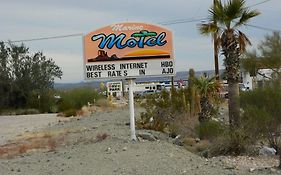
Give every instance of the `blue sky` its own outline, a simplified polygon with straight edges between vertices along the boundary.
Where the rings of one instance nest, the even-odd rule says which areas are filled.
[[[85,34],[109,24],[128,21],[134,21],[152,23],[158,24],[162,22],[167,22],[177,20],[187,20],[201,19],[208,16],[208,10],[214,0],[175,0],[171,1],[157,0],[120,0],[118,1],[112,0],[36,0],[0,0],[0,19],[1,23],[0,32],[0,41],[29,39],[36,38],[80,33]],[[184,71],[193,68],[196,70],[209,70],[213,69],[213,57],[212,42],[210,37],[201,36],[197,30],[197,26],[201,20],[197,22],[192,22],[168,25],[164,26],[174,31],[174,45],[176,65],[176,71]],[[65,38],[27,42],[24,43],[30,48],[30,52],[42,51],[47,57],[51,57],[62,69],[64,74],[62,80],[55,80],[59,83],[66,82],[78,82],[83,81],[83,59],[82,36]],[[270,0],[265,3],[252,7],[253,8],[259,10],[262,14],[251,21],[249,23],[258,26],[281,30],[281,0]],[[253,48],[266,35],[272,32],[251,27],[244,27],[242,30],[246,33],[253,43]],[[250,6],[266,0],[248,0],[246,4]],[[220,59],[220,67],[223,68],[222,57]]]

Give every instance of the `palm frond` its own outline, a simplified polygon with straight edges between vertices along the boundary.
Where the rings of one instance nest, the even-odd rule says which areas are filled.
[[[212,22],[210,23],[204,24],[200,24],[199,26],[199,30],[202,35],[209,35],[213,33],[218,31],[218,28],[216,24]]]
[[[247,45],[251,45],[251,43],[248,37],[242,32],[238,30],[238,38],[239,48],[241,53],[245,52],[246,48]]]
[[[255,10],[251,11],[247,10],[244,10],[238,22],[237,21],[235,25],[234,26],[234,27],[238,27],[245,24],[251,19],[254,17],[259,15],[260,13],[259,11]]]

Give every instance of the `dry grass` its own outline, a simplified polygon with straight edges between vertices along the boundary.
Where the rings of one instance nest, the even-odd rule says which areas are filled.
[[[45,149],[43,150],[52,151],[53,151],[57,149],[57,147],[65,145],[69,145],[74,144],[74,142],[68,139],[69,134],[74,134],[83,132],[86,130],[83,128],[72,128],[70,129],[65,129],[57,131],[48,132],[28,133],[25,134],[19,137],[13,141],[4,145],[0,145],[0,158],[12,158],[19,155],[33,151]],[[90,144],[100,142],[104,140],[110,136],[106,133],[99,133],[95,137],[91,138],[87,138],[81,137],[80,139],[76,140],[75,144],[83,143],[86,144]]]
[[[28,133],[19,137],[15,140],[9,143],[0,146],[0,158],[9,158],[32,151],[43,149],[45,149],[49,151],[53,151],[60,145],[64,144],[65,138],[69,133],[81,132],[80,131],[80,130],[75,129],[77,130],[65,130],[53,132],[44,132],[32,133]]]
[[[185,138],[183,141],[183,146],[188,150],[191,152],[195,153],[199,153],[203,151],[208,149],[210,145],[209,141],[207,140],[201,140],[197,142],[196,141],[194,138]]]
[[[96,142],[99,142],[105,140],[109,135],[107,133],[103,133],[101,134],[97,134],[96,138]]]

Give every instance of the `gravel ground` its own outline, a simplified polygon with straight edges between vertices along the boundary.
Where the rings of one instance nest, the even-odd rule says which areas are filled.
[[[150,133],[159,139],[156,141],[141,140],[136,142],[131,142],[129,134],[130,132],[128,124],[129,120],[129,113],[127,109],[118,109],[104,112],[97,112],[88,117],[78,118],[74,118],[67,122],[59,122],[53,126],[46,124],[46,128],[38,132],[56,132],[67,131],[64,139],[64,143],[59,145],[54,151],[42,150],[33,151],[8,159],[0,159],[0,175],[7,175],[11,174],[20,175],[114,175],[178,175],[182,174],[193,175],[212,174],[210,175],[259,174],[277,174],[281,172],[271,168],[277,163],[275,158],[268,158],[272,161],[266,161],[269,165],[262,168],[256,167],[250,171],[250,168],[254,165],[253,160],[259,161],[259,158],[252,159],[245,167],[242,161],[246,161],[242,158],[222,157],[218,158],[206,159],[189,152],[182,147],[172,144],[172,141],[165,135],[157,132],[137,130],[137,133]],[[138,116],[141,110],[137,108],[136,115]],[[1,129],[1,135],[6,134]],[[103,134],[108,137],[102,137]],[[34,127],[36,125],[30,124]]]
[[[0,145],[2,145],[8,141],[9,140],[15,138],[15,137],[24,133],[39,130],[48,126],[57,124],[61,118],[56,117],[56,114],[41,114],[37,115],[25,115],[5,116],[0,116],[0,134],[1,132],[0,141]]]

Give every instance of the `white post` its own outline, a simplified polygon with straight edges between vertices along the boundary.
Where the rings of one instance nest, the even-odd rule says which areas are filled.
[[[135,127],[135,122],[134,107],[134,101],[133,86],[133,79],[129,79],[129,102],[130,118],[130,125],[131,135],[131,139],[132,141],[136,141],[137,139],[136,140]]]

